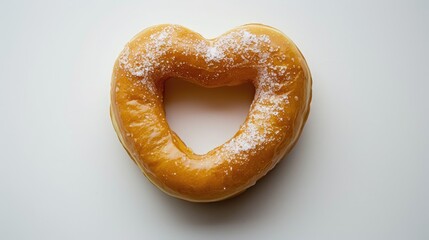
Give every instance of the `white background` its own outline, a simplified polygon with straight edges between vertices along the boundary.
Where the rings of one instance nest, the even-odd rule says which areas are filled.
[[[0,6],[0,111],[0,239],[429,239],[429,153],[428,105],[429,7],[428,1],[236,1],[178,1],[164,2],[158,1],[1,1]],[[251,22],[259,22],[279,28],[295,41],[307,59],[314,79],[312,110],[301,139],[292,152],[266,177],[245,193],[235,199],[213,204],[194,204],[170,198],[152,186],[129,158],[116,137],[109,118],[109,86],[113,63],[127,41],[144,28],[161,23],[177,23],[188,27],[208,37],[214,37],[234,27]],[[231,89],[203,90],[178,82],[169,82],[167,89],[167,115],[172,127],[197,152],[205,152],[231,137],[245,117],[251,100],[252,87],[246,86]]]

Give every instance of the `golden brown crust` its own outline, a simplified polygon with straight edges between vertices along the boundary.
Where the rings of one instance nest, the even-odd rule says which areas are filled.
[[[311,76],[304,58],[292,41],[279,31],[265,25],[251,24],[236,28],[215,39],[208,40],[186,28],[175,25],[158,25],[142,31],[129,42],[115,63],[112,79],[111,96],[111,115],[113,124],[121,142],[131,157],[142,170],[149,180],[169,195],[190,201],[201,202],[218,201],[236,195],[251,186],[277,164],[280,159],[291,149],[298,139],[309,113],[311,98]],[[216,87],[228,85],[236,85],[249,81],[255,85],[256,91],[248,116],[235,136],[222,145],[203,155],[194,154],[169,127],[165,117],[162,94],[164,81],[172,77],[179,77],[205,87]]]

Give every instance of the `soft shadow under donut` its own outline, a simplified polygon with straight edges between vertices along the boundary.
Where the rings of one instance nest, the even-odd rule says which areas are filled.
[[[219,202],[197,204],[174,198],[161,193],[158,194],[159,200],[164,202],[164,206],[170,208],[171,215],[169,216],[186,225],[194,225],[207,228],[215,228],[219,226],[232,224],[237,225],[249,221],[259,221],[258,219],[266,219],[274,215],[278,211],[282,211],[282,205],[287,205],[288,199],[293,198],[294,192],[293,186],[289,187],[289,183],[293,182],[294,175],[291,174],[298,165],[300,156],[303,155],[306,138],[304,133],[301,139],[290,153],[270,172],[256,183],[256,187],[252,187],[238,196]]]

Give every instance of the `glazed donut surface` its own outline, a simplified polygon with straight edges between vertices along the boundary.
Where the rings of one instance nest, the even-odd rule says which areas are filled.
[[[309,114],[311,98],[311,76],[304,58],[294,43],[278,30],[264,25],[252,24],[236,28],[214,39],[209,40],[186,28],[176,25],[160,25],[148,28],[136,35],[126,46],[116,61],[113,72],[111,90],[111,116],[114,127],[122,144],[132,158],[151,182],[168,194],[188,201],[203,202],[218,201],[236,195],[251,186],[275,166],[297,141]],[[255,87],[255,96],[246,119],[236,134],[227,142],[203,155],[196,154],[170,129],[166,119],[163,104],[163,95],[164,81],[170,78],[181,78],[204,87],[234,86],[250,81]]]

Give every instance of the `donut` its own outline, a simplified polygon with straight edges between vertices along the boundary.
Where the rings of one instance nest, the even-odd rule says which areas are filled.
[[[250,24],[237,27],[214,39],[205,39],[199,34],[179,25],[164,24],[148,28],[137,34],[125,47],[114,64],[111,86],[111,101],[110,114],[114,128],[124,148],[149,180],[160,189],[171,196],[193,202],[210,202],[223,200],[237,195],[253,185],[276,165],[292,148],[299,138],[308,116],[310,108],[312,79],[304,57],[293,42],[281,32],[271,27],[259,24]],[[207,88],[237,85],[250,82],[255,86],[255,95],[247,117],[235,135],[223,144],[202,155],[195,154],[169,127],[163,105],[164,82],[168,79],[179,78]]]

